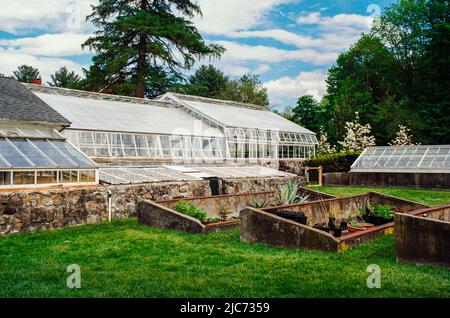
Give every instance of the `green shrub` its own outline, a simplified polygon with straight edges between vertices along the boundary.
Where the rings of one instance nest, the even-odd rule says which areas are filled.
[[[395,206],[391,205],[377,205],[370,213],[370,215],[381,217],[387,219],[394,217],[394,214]]]
[[[201,221],[203,221],[206,219],[207,213],[201,209],[197,208],[193,203],[185,200],[180,200],[175,206],[175,210],[180,213],[190,216],[197,219]]]
[[[317,167],[322,166],[324,173],[341,172],[348,172],[353,164],[362,152],[349,152],[347,153],[337,153],[331,154],[321,155],[315,158],[307,160],[303,163],[304,167]]]

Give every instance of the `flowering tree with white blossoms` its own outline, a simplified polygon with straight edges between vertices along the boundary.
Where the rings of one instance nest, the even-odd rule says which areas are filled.
[[[370,124],[362,125],[359,123],[360,119],[358,111],[355,114],[355,122],[346,122],[346,127],[347,132],[344,141],[339,143],[343,146],[345,150],[349,151],[362,150],[366,148],[371,146],[375,146],[375,137],[371,133],[371,128]]]
[[[410,129],[403,125],[399,125],[399,130],[396,135],[396,138],[389,143],[389,146],[411,146],[415,144],[412,141],[413,136],[410,133]]]
[[[328,138],[327,134],[323,128],[324,127],[321,127],[320,132],[319,143],[318,145],[317,154],[321,155],[322,154],[327,154],[336,153],[336,146],[330,146],[332,145],[328,142]]]

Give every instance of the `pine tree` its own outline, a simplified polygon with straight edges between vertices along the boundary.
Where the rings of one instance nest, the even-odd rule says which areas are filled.
[[[31,66],[27,65],[22,65],[17,68],[17,70],[13,72],[14,75],[19,82],[30,83],[31,83],[33,79],[39,79],[40,75],[39,70]]]
[[[93,8],[93,12],[88,18],[99,30],[82,45],[97,52],[96,63],[106,74],[106,82],[110,84],[124,81],[135,85],[135,95],[139,97],[145,97],[146,79],[149,67],[166,67],[175,73],[180,73],[181,69],[190,69],[198,58],[219,58],[224,51],[222,46],[215,44],[206,44],[190,19],[201,13],[200,7],[191,0],[100,0],[99,4]]]
[[[46,82],[52,87],[73,88],[77,88],[79,83],[81,79],[79,75],[77,75],[74,71],[70,71],[66,68],[68,67],[63,66],[52,75],[51,76],[51,82]]]
[[[189,78],[189,83],[190,91],[195,95],[214,98],[220,97],[221,94],[226,90],[229,80],[228,76],[225,76],[223,72],[211,65],[207,66],[203,65]]]

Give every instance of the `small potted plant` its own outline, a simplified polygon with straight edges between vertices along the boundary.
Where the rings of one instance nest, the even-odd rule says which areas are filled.
[[[372,227],[374,227],[374,225],[369,223],[356,222],[352,222],[348,225],[348,229],[347,227],[349,233],[354,233],[361,232]]]
[[[334,226],[331,228],[333,232],[333,236],[336,237],[341,237],[343,229],[341,227],[341,221],[339,220],[335,220],[334,222]]]
[[[395,211],[395,207],[390,205],[378,205],[367,211],[369,212],[368,213],[365,217],[364,219],[369,223],[371,223],[377,226],[383,225],[387,223],[393,222],[393,219]]]

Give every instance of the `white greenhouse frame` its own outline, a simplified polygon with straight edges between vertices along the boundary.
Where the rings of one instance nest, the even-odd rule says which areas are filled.
[[[191,160],[262,159],[305,159],[315,156],[316,136],[297,133],[281,133],[274,131],[238,128],[226,128],[226,138],[202,136],[188,136],[138,133],[68,129],[63,132],[64,136],[87,156],[95,158],[135,158],[187,160]]]

